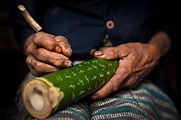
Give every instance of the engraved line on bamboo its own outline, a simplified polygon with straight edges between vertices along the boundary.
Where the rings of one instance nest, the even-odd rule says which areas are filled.
[[[91,87],[89,85],[87,90],[91,90]]]
[[[84,70],[79,70],[79,73],[84,73]]]
[[[94,88],[96,88],[98,84],[96,81]]]
[[[77,94],[80,96],[85,93],[85,92],[86,91],[82,90]]]
[[[108,66],[113,66],[113,64],[111,63],[109,63]]]
[[[62,77],[59,75],[55,78],[59,81],[63,81]]]
[[[32,17],[23,5],[18,5],[18,7],[21,12],[21,13],[30,26],[37,32],[38,32],[42,30],[42,28]]]
[[[91,71],[93,69],[90,67],[89,66],[88,71]]]
[[[93,60],[93,63],[97,63],[99,62],[95,60],[94,62]]]
[[[84,85],[84,83],[82,79],[79,79],[78,83],[77,81],[77,85]]]
[[[100,77],[104,77],[104,74],[102,73],[99,74]]]
[[[86,61],[82,64],[90,64],[90,62]]]
[[[105,68],[106,68],[106,66],[100,63],[99,62],[99,66]]]
[[[73,76],[76,76],[76,73],[72,71]]]
[[[92,65],[93,68],[98,69],[98,67],[94,65]]]
[[[110,75],[111,73],[112,72],[108,71],[107,70],[106,75]]]
[[[105,81],[104,79],[101,83],[102,86],[105,82]]]
[[[73,91],[72,93],[72,99],[76,98],[75,97],[75,93]]]
[[[83,86],[84,84],[83,80],[79,79],[79,84],[80,82]]]
[[[71,76],[69,75],[64,74],[64,77],[67,78],[71,78]]]
[[[95,74],[92,78],[92,80],[95,80],[97,77]]]
[[[75,85],[72,84],[68,87],[71,88],[75,89]]]
[[[86,81],[89,83],[89,79],[86,75],[84,76]]]

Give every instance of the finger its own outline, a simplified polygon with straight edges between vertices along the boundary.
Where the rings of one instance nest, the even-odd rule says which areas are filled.
[[[98,58],[109,59],[107,60],[114,59],[118,59],[119,58],[118,55],[118,51],[112,47],[108,47],[110,48],[104,48],[100,50],[94,52],[94,56]]]
[[[126,87],[124,86],[126,81],[128,80],[130,76],[129,76],[131,72],[129,68],[125,66],[128,66],[125,64],[124,66],[124,61],[127,61],[125,60],[119,60],[119,66],[115,73],[115,74],[103,87],[92,95],[92,99],[97,99],[102,98],[115,91],[116,91],[121,88]]]
[[[27,55],[34,53],[37,49],[37,47],[33,42],[31,43],[30,44],[27,48],[26,51]]]
[[[33,58],[37,59],[39,61],[49,64],[50,64],[57,67],[64,67],[62,68],[66,67],[70,67],[72,63],[67,57],[61,54],[55,52],[49,51],[43,48],[40,48],[36,50],[37,51],[31,54],[35,57]]]
[[[39,77],[37,76],[42,76],[44,74],[41,74],[35,71],[34,67],[33,69],[29,64],[28,66],[30,70],[30,73],[33,75]]]
[[[116,90],[120,89],[120,85],[121,86],[123,81],[121,79],[120,80],[118,76],[117,79],[115,75],[114,78],[110,79],[110,81],[109,81],[101,88],[90,97],[93,99],[98,99],[103,98],[112,93],[113,92],[118,91]]]
[[[55,36],[55,39],[59,44],[62,50],[62,53],[68,57],[70,57],[72,53],[72,50],[70,45],[65,37],[61,36],[57,36],[56,38]]]
[[[114,59],[119,59],[124,57],[128,55],[129,54],[129,50],[125,49],[127,48],[123,46],[119,46],[117,47],[107,47],[100,50],[94,52],[94,56],[98,58],[109,59],[107,60]]]
[[[93,99],[98,99],[106,97],[106,96],[114,91],[113,84],[111,82],[107,82],[101,89],[94,93],[91,97]]]
[[[138,77],[138,75],[136,75],[140,73],[138,73],[134,75],[133,74],[130,78],[129,76],[126,81],[125,80],[122,86],[122,87],[127,88],[132,88],[136,87],[139,83],[141,81],[143,81],[141,80],[145,77],[144,76]]]
[[[114,51],[112,47],[108,48],[104,48],[100,50],[96,51],[93,52],[95,53],[93,53],[95,57],[107,59],[116,59],[116,57],[114,55]]]
[[[40,76],[48,73],[54,72],[58,70],[60,70],[56,67],[52,66],[48,64],[46,64],[36,60],[36,59],[33,58],[33,56],[28,56],[26,60],[26,62],[29,68],[30,68],[30,72],[34,75],[36,76]]]
[[[90,55],[93,56],[94,56],[94,52],[96,52],[96,49],[92,49],[90,52]]]
[[[132,88],[136,86],[140,80],[138,79],[141,77],[138,77],[143,75],[139,72],[133,72],[133,70],[131,66],[130,60],[126,59],[120,59],[119,62],[119,66],[115,74],[111,79],[111,81],[119,83],[119,89],[122,88]]]
[[[61,52],[61,48],[57,41],[54,39],[54,36],[43,32],[40,32],[36,33],[33,37],[33,41],[36,46],[44,48],[48,50],[53,51],[60,53]]]

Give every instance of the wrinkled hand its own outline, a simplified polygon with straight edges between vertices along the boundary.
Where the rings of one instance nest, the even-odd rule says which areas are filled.
[[[31,73],[36,76],[40,76],[48,73],[56,71],[62,68],[69,67],[71,66],[71,62],[68,57],[71,56],[72,52],[71,48],[66,38],[62,36],[57,36],[51,35],[43,32],[39,32],[35,34],[34,34],[30,43],[26,50],[27,56],[26,62],[29,68]]]
[[[144,77],[150,73],[152,69],[156,66],[160,57],[158,51],[156,47],[151,44],[135,43],[129,43],[127,44],[123,44],[116,47],[108,47],[94,52],[93,55],[98,58],[109,59],[107,60],[114,59],[119,59],[119,66],[114,76],[99,90],[92,95],[92,99],[104,98],[105,97],[109,94],[121,88],[132,88],[136,86]]]

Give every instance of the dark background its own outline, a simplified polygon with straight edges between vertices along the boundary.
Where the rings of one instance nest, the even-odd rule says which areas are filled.
[[[16,94],[17,89],[20,83],[24,77],[28,72],[28,67],[27,67],[25,62],[25,58],[23,54],[16,43],[12,28],[10,24],[9,18],[10,16],[10,5],[12,2],[12,0],[0,0],[0,77],[1,75],[0,82],[0,120],[5,120],[2,118],[8,117],[8,118],[12,115],[16,114],[16,110],[14,107],[14,98]]]
[[[19,85],[29,70],[25,62],[25,57],[19,48],[19,46],[17,45],[9,19],[10,15],[11,4],[14,0],[0,0],[0,78],[0,112],[0,119],[8,117],[17,113],[14,104],[14,99]],[[180,68],[181,70],[179,47],[180,47],[179,42],[179,40],[181,40],[179,35],[180,31],[180,22],[179,18],[181,17],[180,8],[178,2],[177,2],[173,0],[171,1],[167,0],[166,3],[167,1],[169,7],[166,12],[166,14],[170,15],[170,19],[174,24],[172,25],[174,29],[174,44],[172,44],[172,47],[168,54],[161,60],[161,65],[166,75],[166,79],[169,85],[171,99],[173,100],[180,114],[181,110],[181,97],[180,99],[181,93],[181,77]]]

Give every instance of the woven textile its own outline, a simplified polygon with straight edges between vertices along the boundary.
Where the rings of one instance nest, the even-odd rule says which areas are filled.
[[[157,87],[149,81],[147,80],[143,80],[136,88],[132,89],[128,89],[120,90],[104,99],[93,101],[87,97],[83,99],[76,102],[62,110],[58,111],[49,118],[46,119],[49,120],[102,120],[113,120],[111,119],[118,120],[172,120],[177,120],[177,115],[178,115],[175,107],[173,103],[169,97],[165,94]],[[30,116],[23,105],[22,100],[20,96],[21,86],[18,92],[17,100],[20,119],[21,120],[36,120]],[[28,77],[26,80],[30,79],[32,77]]]

